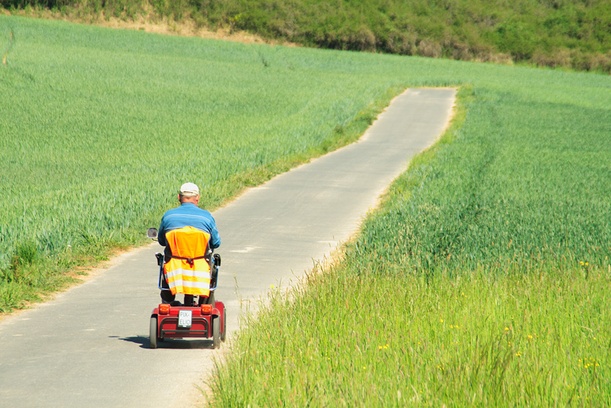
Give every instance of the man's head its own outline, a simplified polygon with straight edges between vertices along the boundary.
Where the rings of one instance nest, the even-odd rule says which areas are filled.
[[[181,186],[179,191],[178,198],[181,203],[192,203],[197,204],[199,200],[199,189],[197,185],[193,183],[186,183]]]

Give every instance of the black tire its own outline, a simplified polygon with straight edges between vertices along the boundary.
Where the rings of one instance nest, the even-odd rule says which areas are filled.
[[[213,348],[216,349],[220,348],[220,342],[221,344],[220,335],[220,331],[221,325],[219,319],[219,317],[218,317],[212,320],[212,332],[213,344]]]
[[[156,316],[152,316],[150,320],[150,329],[149,346],[152,350],[157,348],[157,337],[158,331],[157,318]]]
[[[221,340],[223,342],[225,342],[226,338],[226,310],[224,307],[223,312],[222,321]]]

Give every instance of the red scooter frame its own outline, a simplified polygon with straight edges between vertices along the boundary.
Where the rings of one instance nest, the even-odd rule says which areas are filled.
[[[153,310],[150,321],[150,348],[157,348],[158,342],[165,339],[176,338],[212,338],[214,349],[219,348],[221,341],[225,342],[226,334],[226,312],[223,302],[217,301],[214,306],[208,304],[189,306],[172,306],[169,304],[161,304]],[[180,315],[186,313],[189,317],[186,325],[180,326]]]

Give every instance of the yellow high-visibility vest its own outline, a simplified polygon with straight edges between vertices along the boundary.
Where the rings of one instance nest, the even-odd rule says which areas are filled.
[[[210,266],[208,262],[204,257],[206,254],[210,234],[192,227],[183,227],[183,228],[172,230],[166,233],[166,240],[172,254],[172,258],[164,264],[164,273],[170,290],[172,294],[181,293],[189,295],[198,295],[209,296],[210,292],[210,285],[211,277]]]

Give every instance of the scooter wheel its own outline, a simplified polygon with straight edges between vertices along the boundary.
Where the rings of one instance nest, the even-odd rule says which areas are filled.
[[[220,341],[221,343],[220,334],[221,323],[219,317],[213,319],[212,327],[213,341],[213,348],[216,349],[220,348]]]
[[[223,312],[222,321],[221,340],[223,342],[225,342],[226,338],[226,310],[224,307]]]
[[[149,346],[152,350],[157,348],[157,335],[158,331],[157,318],[156,316],[152,316],[150,320],[150,329]]]

